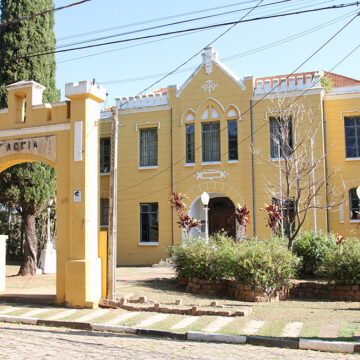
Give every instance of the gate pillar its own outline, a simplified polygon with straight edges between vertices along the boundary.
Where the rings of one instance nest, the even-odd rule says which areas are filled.
[[[90,307],[96,307],[101,296],[101,261],[98,256],[98,241],[99,223],[98,219],[99,193],[99,125],[100,103],[106,99],[106,90],[88,81],[83,82],[66,84],[65,96],[71,100],[70,115],[70,136],[69,187],[70,191],[69,198],[70,203],[69,210],[69,255],[66,264],[66,302],[69,306]]]

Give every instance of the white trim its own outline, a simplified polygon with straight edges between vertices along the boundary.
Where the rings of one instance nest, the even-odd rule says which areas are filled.
[[[195,163],[185,163],[184,166],[187,167],[194,167],[195,165]]]
[[[359,113],[360,115],[360,110],[347,110],[349,111],[344,111],[340,112],[340,119],[338,120],[343,121],[344,121],[345,116],[346,118],[346,113]]]
[[[82,161],[83,145],[83,121],[76,121],[74,124],[74,161]]]
[[[157,169],[159,167],[157,166],[139,166],[138,169],[141,170],[153,169]]]
[[[138,246],[157,246],[160,244],[157,242],[140,242],[139,241]]]
[[[0,138],[5,137],[23,135],[28,135],[41,133],[45,133],[63,131],[69,131],[70,129],[70,123],[61,123],[59,124],[49,125],[32,127],[20,128],[13,129],[9,130],[0,130]]]
[[[344,223],[345,219],[344,218],[344,202],[342,198],[339,208],[339,221],[340,223]]]
[[[203,104],[209,100],[212,100],[219,105],[224,113],[225,113],[225,111],[224,107],[219,100],[216,99],[212,97],[207,97],[209,98],[204,99],[199,105],[196,110],[196,114],[197,114],[200,108]]]
[[[136,124],[136,131],[138,131],[138,128],[144,126],[146,126],[145,128],[149,128],[147,126],[150,125],[154,125],[156,124],[158,129],[160,129],[160,122],[146,122],[144,123],[140,123]]]
[[[360,98],[360,93],[356,92],[357,93],[353,93],[337,94],[338,93],[332,94],[328,94],[325,96],[325,100],[327,101],[342,100],[349,99],[353,99]]]
[[[140,113],[158,111],[171,110],[171,107],[167,105],[162,105],[164,106],[157,106],[146,108],[137,108],[125,110],[121,110],[119,111],[119,115],[123,115],[135,113]]]
[[[191,108],[187,108],[183,113],[181,117],[180,125],[182,125],[184,120],[184,117],[186,113],[192,113],[194,117],[195,120],[196,112],[195,113],[194,109]],[[185,121],[186,123],[186,118]]]
[[[233,107],[238,113],[237,117],[239,119],[237,120],[242,120],[240,109],[234,104],[230,104],[225,108],[225,112],[227,119],[234,119],[234,117],[230,117],[228,116],[229,108]]]
[[[234,164],[239,162],[239,160],[228,160],[228,162],[227,160],[228,164]]]
[[[354,219],[350,219],[349,222],[352,223],[360,223],[360,219],[358,220]]]
[[[206,165],[204,166],[211,165],[217,165],[221,164],[221,161],[214,161],[212,162],[201,162],[201,165]]]
[[[276,98],[283,98],[301,96],[307,96],[311,95],[320,94],[323,92],[323,88],[319,89],[318,88],[314,89],[310,89],[305,92],[303,91],[282,92],[274,92],[267,94],[255,94],[252,98],[252,100],[273,99]]]
[[[100,172],[100,176],[109,175],[110,175],[110,172]]]
[[[348,161],[359,161],[360,159],[360,157],[356,157],[348,158],[346,156],[345,160]]]

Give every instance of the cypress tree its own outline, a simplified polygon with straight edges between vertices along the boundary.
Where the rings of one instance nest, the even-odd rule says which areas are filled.
[[[60,92],[56,88],[55,74],[56,70],[55,54],[30,57],[23,56],[54,50],[56,41],[53,29],[54,25],[54,13],[48,13],[30,19],[0,27],[0,108],[7,108],[7,92],[4,86],[23,80],[33,80],[46,87],[43,96],[43,102],[57,102],[60,97]],[[32,162],[18,165],[6,170],[0,174],[0,202],[9,207],[17,209],[23,219],[25,231],[24,253],[19,275],[32,275],[36,274],[37,252],[37,243],[35,227],[35,217],[46,205],[50,199],[55,197],[56,185],[56,179],[55,170],[44,164]],[[46,10],[53,9],[54,5],[52,0],[1,0],[1,23],[36,14]]]
[[[53,30],[54,24],[54,15],[52,12],[30,19],[0,27],[0,108],[7,108],[7,93],[5,86],[12,83],[23,80],[33,80],[46,87],[43,96],[43,102],[57,102],[60,98],[60,92],[56,88],[56,83],[55,79],[56,71],[56,63],[54,54],[15,59],[15,58],[41,52],[54,50],[56,42],[55,35]],[[21,18],[54,8],[53,0],[1,0],[1,22],[3,23],[13,19]]]

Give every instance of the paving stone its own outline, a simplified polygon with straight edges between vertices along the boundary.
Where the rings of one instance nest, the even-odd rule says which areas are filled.
[[[233,318],[223,317],[219,317],[217,318],[206,326],[207,327],[203,328],[203,331],[210,332],[217,332],[222,328],[228,324],[233,321]]]
[[[280,336],[287,337],[299,337],[300,334],[304,324],[301,322],[291,322],[293,323],[288,323],[283,330],[282,335]]]
[[[0,311],[0,314],[7,314],[12,312],[15,311],[26,309],[25,307],[10,306],[9,308],[5,309]]]
[[[138,327],[146,327],[154,324],[161,321],[165,320],[169,315],[167,314],[159,314],[157,315],[151,316],[151,317],[144,320],[137,324],[135,325]]]
[[[106,321],[106,324],[113,325],[115,325],[127,320],[133,317],[134,317],[140,313],[138,312],[126,312],[114,317],[115,318],[110,319]]]
[[[74,319],[77,321],[89,321],[98,317],[102,316],[110,311],[107,309],[98,309],[96,310],[91,312],[81,317]]]
[[[47,318],[47,320],[57,320],[62,319],[66,317],[70,316],[74,314],[79,310],[75,309],[63,309],[65,310],[60,310],[60,312],[53,315]]]
[[[337,338],[341,328],[341,324],[334,323],[322,322],[319,333],[319,337],[322,338]]]
[[[187,317],[181,320],[177,323],[170,328],[174,330],[181,329],[185,328],[189,326],[198,320],[200,318],[195,316],[193,317]]]
[[[20,315],[23,317],[35,317],[52,309],[54,308],[49,308],[45,307],[47,308],[29,308],[29,311],[26,312]]]
[[[260,328],[264,325],[264,321],[252,320],[250,320],[245,326],[242,330],[241,333],[248,335],[253,335],[257,333]]]

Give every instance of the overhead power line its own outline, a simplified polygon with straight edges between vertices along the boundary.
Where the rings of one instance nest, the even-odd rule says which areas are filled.
[[[116,44],[134,41],[147,39],[183,33],[190,32],[207,29],[211,29],[219,27],[228,26],[234,26],[238,24],[262,20],[266,20],[275,18],[279,18],[287,16],[298,15],[306,13],[310,13],[328,10],[331,10],[349,7],[358,5],[358,2],[354,2],[349,4],[344,4],[331,6],[313,9],[303,10],[287,13],[265,16],[248,19],[244,20],[243,18],[237,21],[234,21],[193,28],[192,28],[156,34],[138,37],[119,40],[97,44],[88,45],[84,46],[66,49],[49,51],[40,53],[28,54],[23,56],[13,57],[6,61],[10,61],[18,59],[30,58],[32,57],[48,55],[56,53],[63,53],[92,48]]]
[[[285,43],[312,33],[334,24],[357,13],[357,10],[349,13],[336,18],[316,26],[303,31],[281,39],[260,46],[243,52],[225,57],[220,59],[221,61],[226,62],[230,61],[256,53]],[[108,86],[124,83],[139,81],[156,78],[163,76],[167,74],[167,72],[163,73],[153,74],[139,77],[105,81],[98,82],[99,85]],[[82,57],[64,60],[57,63],[61,63],[79,59],[103,54],[103,52],[100,53],[90,54]],[[195,69],[198,66],[192,66],[180,70],[175,73],[187,72]],[[126,48],[114,49],[108,51],[110,52],[119,51],[130,47],[124,47]],[[148,42],[136,45],[131,46],[138,46],[150,43]]]
[[[7,26],[11,24],[21,22],[27,20],[50,13],[58,12],[59,11],[75,6],[88,2],[93,0],[81,0],[83,1],[78,1],[78,2],[63,6],[56,8],[43,11],[38,13],[23,17],[10,20],[6,22],[2,23],[0,23],[0,27]]]

